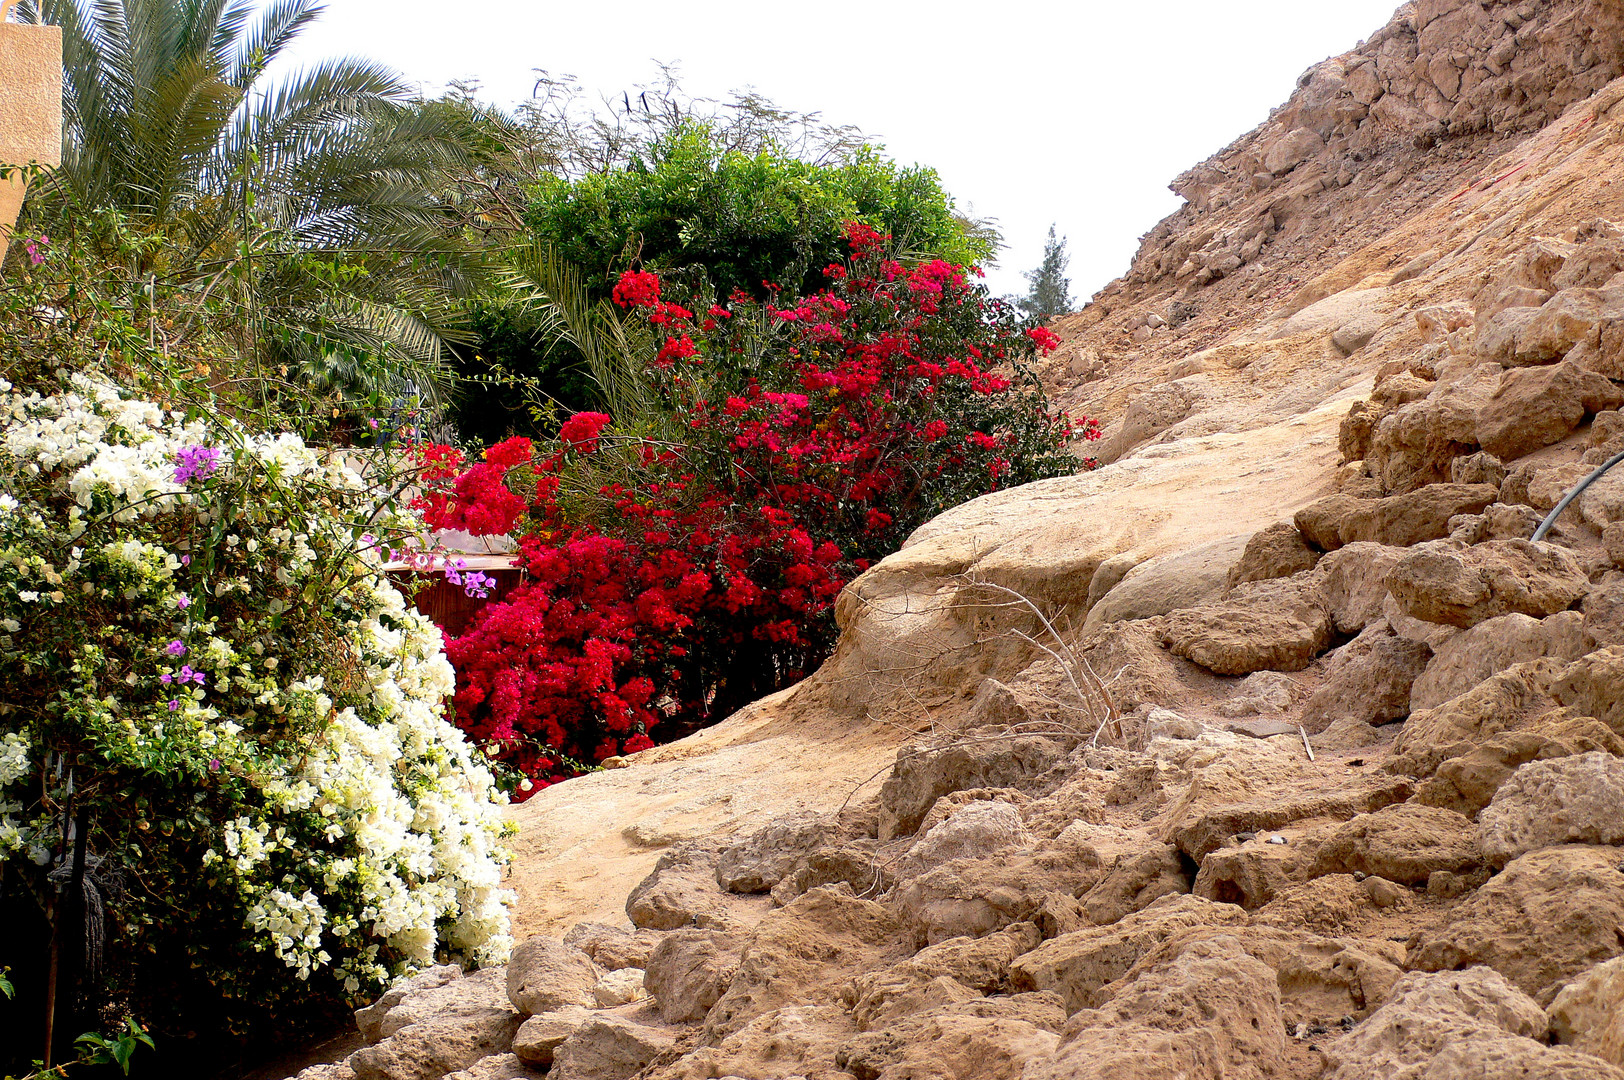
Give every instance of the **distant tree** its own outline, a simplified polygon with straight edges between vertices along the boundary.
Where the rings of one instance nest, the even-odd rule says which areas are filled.
[[[1040,267],[1022,275],[1030,284],[1029,294],[1018,302],[1020,308],[1036,320],[1044,321],[1071,311],[1070,280],[1065,275],[1069,260],[1065,248],[1066,240],[1063,236],[1057,239],[1055,226],[1051,224]]]

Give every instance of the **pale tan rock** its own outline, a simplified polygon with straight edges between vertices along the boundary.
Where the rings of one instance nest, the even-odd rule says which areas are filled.
[[[1277,974],[1231,941],[1220,938],[1196,944],[1163,966],[1147,971],[1103,1006],[1073,1015],[1050,1062],[1030,1064],[1023,1080],[1142,1080],[1175,1076],[1259,1080],[1273,1072],[1287,1054]]]
[[[1319,591],[1327,606],[1337,630],[1345,634],[1357,634],[1384,616],[1384,602],[1388,595],[1386,575],[1407,554],[1404,548],[1365,542],[1355,542],[1328,554],[1317,566],[1321,573]]]
[[[938,750],[912,746],[898,752],[896,766],[881,787],[879,837],[883,841],[913,834],[938,798],[955,790],[1013,787],[1047,771],[1061,760],[1064,752],[1056,741],[1035,736],[987,743],[951,745]]]
[[[727,906],[717,879],[716,867],[718,854],[713,847],[699,842],[677,844],[661,853],[652,870],[632,891],[625,902],[625,913],[636,928],[654,930],[670,930],[705,922],[725,922]]]
[[[655,1000],[663,1019],[669,1023],[701,1021],[730,985],[737,970],[743,943],[736,936],[716,931],[684,929],[667,933],[651,954],[644,975],[644,985]]]
[[[1582,715],[1595,717],[1605,723],[1616,733],[1624,734],[1624,646],[1608,646],[1587,654],[1562,670],[1551,686],[1551,693],[1557,702]]]
[[[1027,1063],[1050,1058],[1059,1042],[1059,1036],[1023,1020],[1000,1017],[981,1017],[936,1011],[897,1022],[886,1029],[861,1035],[845,1043],[836,1054],[836,1063],[855,1075],[898,1080],[911,1076],[976,1077],[988,1080],[1020,1080]]]
[[[1554,1080],[1620,1080],[1624,1074],[1565,1048],[1549,1048],[1536,1041],[1544,1035],[1544,1016],[1537,1004],[1495,972],[1483,967],[1437,975],[1410,974],[1396,984],[1388,1001],[1363,1023],[1325,1048],[1326,1080],[1365,1080],[1406,1077],[1539,1077]]]
[[[541,1080],[545,1073],[532,1067],[515,1054],[509,1053],[487,1057],[466,1068],[447,1074],[444,1080]]]
[[[654,1073],[656,1080],[709,1080],[719,1077],[837,1080],[850,1075],[834,1063],[839,1048],[857,1032],[854,1023],[844,1008],[838,1005],[790,1006],[763,1014],[715,1046],[704,1046],[686,1055],[673,1064]]]
[[[1331,621],[1311,571],[1291,578],[1247,583],[1236,587],[1225,602],[1175,612],[1165,617],[1157,637],[1172,652],[1218,675],[1246,675],[1259,670],[1296,671],[1304,669],[1330,643]]]
[[[506,993],[514,1008],[526,1016],[554,1010],[571,1005],[591,1006],[595,1004],[593,993],[601,974],[590,958],[581,950],[543,936],[536,936],[525,941],[514,949],[506,970]]]
[[[1451,547],[1448,542],[1416,550],[1399,562],[1388,575],[1387,584],[1401,610],[1410,617],[1467,629],[1492,617],[1517,612],[1540,619],[1568,608],[1588,592],[1589,582],[1577,562],[1567,551],[1549,544],[1518,540],[1500,540],[1463,548]]]
[[[1453,459],[1477,450],[1477,418],[1480,407],[1499,387],[1504,370],[1499,363],[1480,363],[1458,378],[1440,381],[1427,398],[1397,408],[1374,424],[1366,460],[1373,476],[1380,481],[1384,491],[1407,492],[1432,483],[1448,481]]]
[[[1586,651],[1583,636],[1583,617],[1579,612],[1565,611],[1539,620],[1516,612],[1486,620],[1442,643],[1410,690],[1410,710],[1431,709],[1470,690],[1497,673],[1524,662],[1547,656],[1566,661],[1576,659]]]
[[[1483,854],[1498,867],[1530,851],[1565,844],[1624,845],[1624,760],[1604,752],[1594,752],[1530,762],[1517,768],[1501,786],[1481,815]]]
[[[1231,568],[1227,580],[1229,588],[1244,582],[1294,576],[1298,572],[1313,569],[1322,555],[1305,543],[1301,531],[1292,523],[1280,522],[1252,535],[1248,541],[1239,561]]]
[[[1552,366],[1507,371],[1498,389],[1479,409],[1476,441],[1487,451],[1507,462],[1559,441],[1576,429],[1586,414],[1617,407],[1624,399],[1624,393],[1607,378],[1569,362]]]
[[[1195,926],[1243,925],[1247,914],[1239,906],[1192,896],[1165,897],[1113,924],[1080,930],[1048,941],[1015,961],[1010,968],[1011,985],[1020,990],[1052,990],[1062,996],[1069,1012],[1101,1005],[1100,989],[1124,975],[1147,949]]]
[[[649,955],[660,939],[658,932],[647,930],[629,930],[601,923],[583,922],[573,927],[563,938],[563,944],[581,949],[604,971],[645,967]]]
[[[429,968],[387,991],[373,1004],[354,1011],[358,1031],[369,1044],[377,1042],[387,1034],[381,1029],[389,1012],[416,996],[445,986],[452,981],[463,978],[463,971],[458,965],[441,965]],[[406,1016],[411,1013],[413,1007],[407,1004]],[[405,1026],[398,1022],[394,1027]]]
[[[1142,561],[1127,572],[1116,586],[1092,607],[1084,624],[1085,634],[1107,623],[1143,619],[1219,599],[1228,587],[1231,572],[1243,555],[1249,540],[1246,535],[1238,535],[1180,552]]]
[[[1450,519],[1462,514],[1478,513],[1499,497],[1498,487],[1484,484],[1430,484],[1407,493],[1374,500],[1347,500],[1345,496],[1332,496],[1298,512],[1296,523],[1316,545],[1332,550],[1346,544],[1363,541],[1401,547],[1448,536]]]
[[[1304,878],[1312,864],[1317,844],[1307,845],[1298,837],[1296,843],[1274,844],[1257,837],[1236,847],[1221,848],[1208,854],[1203,860],[1192,886],[1192,895],[1217,902],[1233,904],[1250,911],[1263,907],[1294,883]]]
[[[1457,970],[1483,964],[1495,969],[1536,1001],[1548,1005],[1563,986],[1594,964],[1619,954],[1617,931],[1624,917],[1624,848],[1566,845],[1534,851],[1517,858],[1433,926],[1419,931],[1410,939],[1409,967],[1425,971]]]
[[[1458,457],[1451,463],[1450,476],[1451,482],[1457,484],[1490,484],[1498,488],[1504,481],[1506,470],[1500,459],[1484,450],[1474,454]]]
[[[674,1046],[676,1038],[672,1032],[642,1024],[614,1014],[599,1013],[589,1018],[553,1050],[553,1062],[547,1074],[549,1080],[629,1080],[657,1057]]]
[[[1498,735],[1527,725],[1560,707],[1550,688],[1566,667],[1553,658],[1543,658],[1514,666],[1489,678],[1471,690],[1436,707],[1413,712],[1394,744],[1394,767],[1410,776],[1429,777],[1445,760],[1466,755]]]
[[[1624,956],[1596,965],[1561,990],[1546,1012],[1553,1041],[1599,1058],[1610,1065],[1624,1067]]]
[[[1038,928],[1032,923],[1018,923],[983,938],[951,938],[920,950],[916,955],[882,971],[859,975],[841,994],[862,1031],[876,1030],[918,1011],[931,982],[947,978],[970,992],[970,997],[1006,992],[1010,989],[1009,969],[1013,960],[1036,947],[1042,939]]]
[[[1363,873],[1407,885],[1425,884],[1432,873],[1442,870],[1457,873],[1468,872],[1483,861],[1476,828],[1463,815],[1444,809],[1414,804],[1399,804],[1353,818],[1332,832],[1319,847],[1314,866],[1314,874]]]
[[[841,988],[860,972],[897,962],[914,952],[914,936],[887,908],[829,887],[810,891],[787,906],[765,914],[746,944],[733,979],[706,1017],[705,1041],[714,1044],[737,1032],[759,1016],[791,1006],[822,1004],[835,998]]]
[[[806,856],[831,837],[831,823],[821,815],[801,814],[777,821],[722,851],[716,863],[716,880],[723,890],[740,893],[768,892]]]
[[[594,1001],[599,1008],[613,1008],[633,1003],[646,997],[643,970],[635,968],[624,968],[603,974],[594,988]]]
[[[1488,805],[1500,787],[1520,765],[1530,761],[1554,759],[1596,750],[1624,757],[1624,742],[1602,722],[1589,717],[1576,717],[1566,709],[1549,712],[1528,727],[1504,733],[1458,757],[1450,758],[1438,766],[1434,776],[1417,786],[1415,802],[1448,808],[1473,818]]]
[[[1593,588],[1583,601],[1581,630],[1587,651],[1611,645],[1624,645],[1624,575],[1612,573]]]
[[[1367,626],[1354,640],[1326,655],[1324,664],[1325,680],[1306,702],[1299,722],[1311,733],[1321,732],[1338,720],[1354,720],[1376,726],[1407,717],[1412,709],[1412,686],[1427,668],[1431,657],[1431,648],[1395,634],[1383,619]]]
[[[551,1065],[555,1049],[593,1015],[591,1010],[581,1006],[573,1005],[527,1017],[514,1036],[512,1048],[514,1054],[528,1064],[543,1067]]]
[[[385,1036],[378,1042],[355,1052],[347,1061],[358,1080],[436,1080],[492,1056],[508,1053],[523,1018],[508,1002],[503,968],[490,968],[409,997],[386,1015],[380,1029]]]

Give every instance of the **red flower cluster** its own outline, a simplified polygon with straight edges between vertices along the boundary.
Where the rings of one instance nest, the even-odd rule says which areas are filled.
[[[459,724],[500,761],[542,785],[605,758],[686,733],[800,678],[823,658],[834,637],[833,604],[847,579],[895,549],[916,526],[950,506],[1002,486],[1075,470],[1082,464],[1064,449],[1069,438],[1097,439],[1097,426],[1051,414],[1022,362],[1050,340],[1023,328],[957,267],[935,260],[909,269],[883,255],[889,238],[855,222],[847,227],[854,257],[823,292],[782,306],[736,294],[729,309],[701,301],[690,309],[663,300],[661,279],[643,271],[624,274],[613,299],[664,330],[664,342],[646,374],[662,405],[687,433],[681,446],[622,438],[611,468],[576,469],[603,449],[609,416],[580,413],[563,424],[556,453],[537,461],[527,440],[507,440],[452,478],[456,455],[435,447],[423,453],[441,472],[422,502],[433,526],[507,532],[523,519],[524,581],[447,646],[459,674],[455,705]]]

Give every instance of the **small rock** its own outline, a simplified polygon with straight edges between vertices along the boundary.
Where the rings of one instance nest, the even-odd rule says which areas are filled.
[[[629,1080],[662,1053],[675,1045],[675,1036],[671,1032],[643,1025],[612,1014],[590,1017],[555,1048],[548,1080]]]
[[[634,968],[626,968],[607,973],[599,980],[594,990],[595,1002],[599,1008],[612,1008],[638,1001],[645,996],[644,971]]]
[[[1377,907],[1382,909],[1391,908],[1398,904],[1402,895],[1398,886],[1384,878],[1372,876],[1365,879],[1362,883],[1373,904]]]
[[[552,1063],[555,1049],[592,1016],[591,1011],[581,1006],[569,1006],[561,1009],[535,1015],[526,1019],[515,1036],[512,1046],[513,1053],[529,1064],[545,1067]]]
[[[514,1007],[526,1016],[546,1012],[570,1005],[590,1006],[594,1004],[594,991],[599,979],[599,971],[590,958],[581,950],[549,938],[538,936],[527,940],[514,949],[506,973],[507,994]]]

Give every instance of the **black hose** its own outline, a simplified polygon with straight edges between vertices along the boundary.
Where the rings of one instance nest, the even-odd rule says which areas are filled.
[[[1531,538],[1535,542],[1542,541],[1554,524],[1559,516],[1579,495],[1616,465],[1624,460],[1624,451],[1621,451],[1596,469],[1562,499],[1542,522]]]

